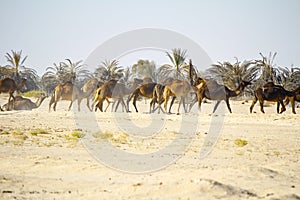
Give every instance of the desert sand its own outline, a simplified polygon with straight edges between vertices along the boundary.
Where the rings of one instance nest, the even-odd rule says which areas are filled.
[[[213,116],[211,112],[213,103],[203,104],[200,112],[194,107],[191,113],[179,115],[148,114],[148,104],[143,100],[138,102],[138,106],[141,112],[135,113],[131,103],[130,108],[133,113],[126,114],[119,111],[115,114],[110,112],[104,113],[99,112],[91,114],[86,108],[84,99],[81,105],[83,111],[78,114],[76,104],[73,111],[66,111],[70,102],[62,101],[58,103],[56,112],[48,112],[48,97],[39,108],[31,111],[12,111],[0,112],[0,199],[178,199],[300,199],[300,134],[300,108],[296,110],[297,114],[292,114],[289,106],[284,114],[276,114],[276,106],[271,104],[265,108],[266,115],[260,112],[258,103],[254,108],[255,113],[250,114],[249,109],[251,102],[239,101],[231,101],[232,115],[226,109],[224,114],[214,114],[225,121],[220,125],[211,120]],[[171,163],[160,168],[136,173],[128,166],[129,170],[119,169],[125,166],[110,167],[107,163],[99,161],[95,155],[88,150],[83,142],[84,138],[90,136],[96,140],[107,142],[120,151],[129,152],[140,155],[156,152],[164,148],[179,134],[184,134],[184,128],[178,132],[180,124],[188,127],[190,122],[190,126],[197,122],[197,127],[182,155]],[[144,137],[131,135],[130,124],[134,123],[138,127],[148,127],[151,121],[164,122],[162,127],[156,135]],[[215,145],[204,143],[211,126],[221,126],[221,131]],[[211,152],[205,157],[200,159],[200,149],[206,145],[211,145]],[[101,126],[101,133],[89,123],[94,120]],[[1,93],[0,104],[3,105],[7,100],[7,96]],[[161,155],[162,162],[170,155]],[[177,110],[178,103],[173,106],[173,113]],[[120,124],[125,131],[116,125],[116,119]],[[183,123],[188,118],[194,120]],[[132,162],[125,157],[125,162]],[[77,124],[82,122],[83,126]],[[110,160],[110,155],[106,155]]]

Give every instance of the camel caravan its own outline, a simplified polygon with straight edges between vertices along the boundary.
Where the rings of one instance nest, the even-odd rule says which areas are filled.
[[[173,74],[158,81],[156,81],[149,77],[128,79],[125,82],[124,76],[112,77],[103,82],[103,79],[92,77],[83,82],[81,88],[71,80],[56,84],[49,95],[43,94],[34,102],[30,99],[20,96],[15,96],[14,93],[22,89],[26,82],[25,78],[16,83],[12,78],[3,78],[0,82],[0,93],[8,93],[9,96],[6,104],[0,106],[1,111],[22,110],[30,110],[39,108],[46,98],[49,98],[48,111],[55,111],[59,101],[63,100],[70,101],[67,111],[71,110],[73,103],[77,101],[77,111],[81,112],[81,104],[82,100],[86,99],[86,105],[89,111],[95,111],[106,112],[112,102],[111,112],[117,112],[121,103],[122,112],[131,112],[132,109],[136,112],[139,112],[137,102],[142,99],[149,100],[149,113],[165,113],[170,114],[174,101],[179,102],[176,113],[180,115],[181,107],[184,113],[190,112],[197,102],[199,112],[203,103],[209,100],[216,102],[212,111],[214,113],[217,109],[220,103],[224,101],[227,107],[229,113],[233,113],[230,104],[230,99],[241,96],[247,90],[251,87],[253,99],[250,109],[251,114],[255,104],[259,100],[261,113],[264,113],[264,102],[267,101],[277,103],[277,113],[282,113],[286,111],[286,107],[290,102],[292,109],[292,113],[296,114],[295,102],[300,102],[300,89],[299,82],[296,89],[288,90],[281,85],[274,82],[278,79],[272,79],[270,75],[262,81],[260,87],[253,87],[253,83],[257,84],[261,80],[257,77],[259,72],[263,77],[264,73],[258,71],[262,65],[264,70],[271,67],[271,62],[264,57],[259,61],[241,63],[238,61],[233,65],[228,62],[220,63],[212,65],[207,74],[202,76],[197,71],[190,60],[189,64],[184,65],[187,74]],[[248,67],[254,64],[257,67]],[[133,108],[129,106],[132,101]],[[73,65],[72,61],[67,61]],[[104,103],[106,103],[106,107],[104,109]],[[215,74],[212,77],[210,73]],[[300,73],[297,73],[298,78]]]

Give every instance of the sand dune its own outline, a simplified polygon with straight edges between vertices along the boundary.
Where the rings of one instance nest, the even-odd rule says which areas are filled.
[[[291,108],[287,107],[287,112],[280,115],[276,114],[276,106],[265,107],[266,114],[261,114],[257,104],[254,109],[257,113],[249,114],[250,102],[231,101],[233,114],[229,114],[225,108],[225,114],[221,112],[216,115],[211,114],[213,103],[203,105],[201,112],[194,108],[191,113],[181,115],[147,114],[148,106],[144,101],[137,102],[141,113],[90,113],[82,101],[82,112],[72,111],[66,111],[69,102],[58,102],[57,112],[48,112],[49,97],[39,108],[31,111],[12,111],[0,113],[0,199],[7,199],[110,199],[300,199],[300,172],[299,168],[300,152],[299,122],[300,118],[300,110],[296,110],[298,114],[291,114]],[[114,170],[111,163],[104,163],[85,146],[84,139],[91,139],[94,145],[103,144],[110,144],[122,152],[128,152],[132,155],[153,155],[153,160],[162,163],[161,170],[155,169],[161,163],[150,163],[149,169],[145,164],[147,160],[140,159],[140,165],[150,170],[153,164],[153,171],[134,173],[133,166],[139,163],[129,157],[121,157],[122,163],[132,163],[132,166],[118,166],[118,161],[112,163],[116,164]],[[215,126],[221,126],[221,132],[216,144],[204,142],[210,133],[209,128]],[[213,148],[209,155],[200,160],[200,150],[206,145]],[[103,148],[100,152],[108,152],[102,159],[112,160],[119,157]],[[168,154],[162,154],[158,160],[155,152],[169,148]],[[168,158],[179,158],[169,164],[163,164]],[[190,135],[185,132],[193,128],[197,122],[196,130]],[[174,139],[178,141],[172,150],[169,146]],[[6,96],[2,95],[0,101],[1,106],[6,100]],[[175,113],[178,105],[176,104],[173,109]],[[179,149],[186,144],[183,152]],[[142,169],[136,166],[138,170]]]

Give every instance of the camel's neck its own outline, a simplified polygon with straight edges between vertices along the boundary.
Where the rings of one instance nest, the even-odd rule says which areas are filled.
[[[244,87],[241,83],[237,89],[233,91],[233,90],[228,89],[228,93],[229,97],[235,97],[241,94],[242,91],[244,90],[245,86]]]
[[[38,98],[38,99],[35,104],[37,108],[38,107],[39,107],[46,97],[42,97]]]

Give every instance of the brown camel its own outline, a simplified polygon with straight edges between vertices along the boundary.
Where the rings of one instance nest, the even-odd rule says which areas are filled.
[[[35,103],[30,100],[30,99],[19,96],[16,96],[15,98],[15,102],[13,103],[12,99],[9,104],[7,104],[3,105],[3,109],[8,111],[11,110],[30,110],[38,108],[47,96],[43,94],[43,95],[40,96]]]
[[[80,111],[80,104],[82,99],[81,96],[81,92],[78,87],[73,84],[70,82],[65,82],[67,83],[57,85],[55,88],[50,100],[49,105],[49,112],[51,109],[52,104],[54,104],[53,106],[53,110],[56,111],[56,106],[58,101],[61,100],[67,100],[72,102],[70,104],[68,110],[69,112],[73,103],[77,98],[78,102],[78,111]]]
[[[115,109],[115,111],[117,110],[119,102],[120,104],[121,102],[126,111],[128,110],[123,99],[123,97],[130,94],[130,89],[129,89],[122,83],[118,83],[117,80],[110,80],[105,83],[99,88],[97,89],[94,100],[93,105],[97,102],[96,106],[96,110],[98,107],[102,113],[103,111],[103,103],[105,99],[107,100],[108,104],[108,105],[105,110],[106,111],[110,104],[110,101],[107,99],[111,98],[115,100],[114,102],[118,101],[117,102],[117,105]]]
[[[91,79],[85,83],[81,89],[81,95],[82,93],[81,99],[82,99],[86,98],[87,102],[87,107],[88,107],[91,112],[92,110],[92,108],[90,106],[90,98],[92,94],[95,94],[96,89],[100,87],[102,84],[103,86],[103,82],[98,81],[96,78],[92,78],[94,79]]]
[[[211,80],[204,80],[205,82],[205,84],[201,86],[201,89],[204,85],[204,91],[200,92],[201,96],[197,97],[198,98],[198,106],[201,106],[201,102],[199,102],[200,101],[204,98],[211,100],[216,100],[217,102],[214,107],[213,112],[213,114],[216,110],[221,101],[224,100],[230,113],[232,113],[229,102],[229,98],[238,96],[243,91],[245,87],[251,84],[250,82],[242,80],[241,82],[236,90],[231,90],[225,86],[223,85],[218,84],[215,80],[209,79]],[[194,104],[195,102],[191,104],[190,109]]]
[[[153,107],[152,110],[152,112],[155,112],[155,103],[159,104],[158,105],[157,110],[158,108],[158,112],[159,114],[161,109],[164,114],[164,110],[161,107],[161,105],[164,101],[163,94],[164,88],[165,90],[165,85],[160,84],[156,84],[153,90],[153,97],[151,102],[150,103],[150,108]]]
[[[14,101],[15,97],[13,95],[14,92],[20,90],[24,85],[26,81],[27,80],[23,78],[19,84],[17,85],[13,79],[9,78],[5,78],[1,80],[0,81],[0,94],[1,92],[5,93],[9,93],[8,103],[8,105],[11,100],[11,97]]]
[[[193,88],[188,81],[182,80],[173,80],[171,84],[170,85],[166,85],[163,92],[164,105],[164,109],[166,113],[167,111],[167,103],[171,95],[173,98],[170,105],[168,113],[171,113],[171,108],[173,104],[175,99],[178,97],[180,97],[180,101],[178,107],[177,114],[179,114],[180,106],[182,103],[185,111],[186,113],[187,111],[185,103],[186,99],[187,100],[189,92],[193,91]]]
[[[266,83],[263,87],[258,88],[255,92],[255,95],[251,106],[250,107],[250,113],[252,113],[254,105],[258,101],[260,102],[261,112],[264,113],[265,113],[263,108],[264,104],[265,99],[266,101],[277,102],[277,113],[282,113],[286,110],[283,100],[287,98],[294,98],[299,91],[300,91],[300,87],[299,86],[296,90],[290,91],[285,90],[282,86],[278,85],[276,85],[272,82],[268,82],[270,83]],[[281,111],[279,111],[280,105],[282,106]]]
[[[133,97],[133,104],[135,108],[136,112],[138,112],[138,110],[136,106],[136,102],[139,96],[146,97],[144,98],[149,98],[153,99],[153,91],[156,84],[157,83],[146,83],[148,84],[143,84],[137,87],[131,94],[127,100],[127,105],[128,109],[129,103]],[[151,113],[151,111],[152,101],[150,104],[150,108],[149,113]]]
[[[296,114],[295,107],[295,101],[300,102],[300,90],[297,92],[296,92],[295,96],[291,97],[287,97],[284,103],[285,106],[289,104],[289,102],[291,102],[292,110],[293,113]]]
[[[199,77],[197,77],[193,84],[193,86],[196,96],[196,98],[191,102],[189,111],[191,110],[194,104],[198,101],[198,108],[200,111],[202,101],[203,99],[206,86],[206,81],[203,79]]]

